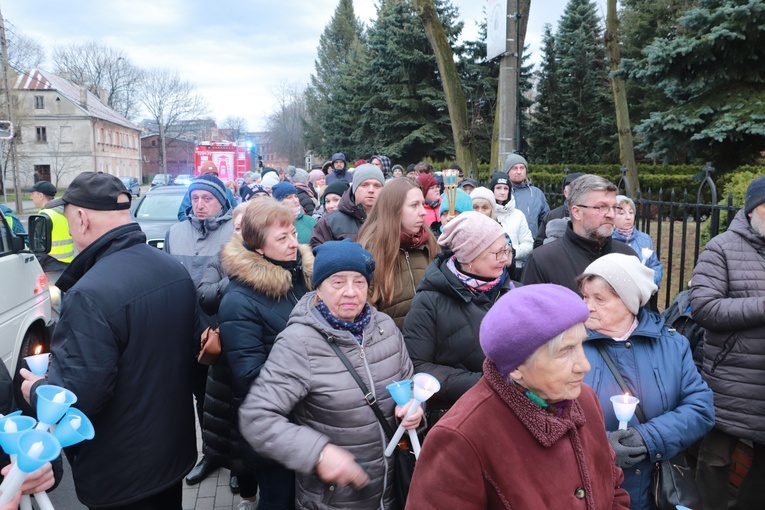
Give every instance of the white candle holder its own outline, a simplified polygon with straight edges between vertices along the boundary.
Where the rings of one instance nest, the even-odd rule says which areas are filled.
[[[628,422],[631,420],[634,415],[636,407],[639,402],[639,399],[633,396],[624,394],[626,395],[615,395],[610,398],[611,402],[612,402],[615,414],[619,422],[619,430],[626,430]]]

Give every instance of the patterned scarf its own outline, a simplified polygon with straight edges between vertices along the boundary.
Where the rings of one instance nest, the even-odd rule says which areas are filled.
[[[402,231],[400,235],[400,239],[401,247],[407,250],[415,249],[421,246],[427,242],[428,238],[428,231],[424,225],[417,233],[413,234],[408,234]]]
[[[626,239],[628,239],[633,235],[635,228],[634,224],[631,228],[627,229],[614,228],[615,231],[621,236]]]
[[[464,273],[457,268],[455,262],[455,257],[453,256],[448,259],[447,264],[448,269],[474,294],[490,292],[491,291],[501,284],[504,278],[504,271],[501,276],[490,281],[481,280],[476,277]]]
[[[367,302],[359,315],[351,322],[345,321],[334,316],[326,305],[321,299],[317,299],[318,301],[317,308],[322,315],[334,329],[351,332],[359,344],[362,345],[363,339],[363,329],[368,325],[371,320],[371,308]]]

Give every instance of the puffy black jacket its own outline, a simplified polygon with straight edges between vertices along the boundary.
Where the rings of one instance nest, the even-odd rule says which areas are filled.
[[[315,200],[315,195],[311,188],[306,184],[299,184],[295,185],[297,190],[297,195],[300,201],[300,204],[303,210],[305,215],[312,216],[316,207],[317,203]]]
[[[716,427],[731,435],[761,444],[765,443],[765,351],[765,246],[765,238],[753,231],[743,209],[737,214],[727,231],[712,239],[701,254],[694,270],[691,297],[693,319],[706,329],[703,351],[703,369],[702,376],[714,393]]]
[[[285,329],[292,310],[302,296],[310,289],[313,267],[313,256],[308,246],[300,245],[302,264],[300,269],[291,272],[268,261],[256,252],[246,250],[239,239],[234,238],[225,245],[221,256],[223,269],[230,279],[219,308],[218,317],[220,324],[222,355],[231,372],[234,410],[236,412],[255,381],[269,354],[278,334]],[[263,467],[262,460],[255,456],[246,442],[240,441],[242,455],[248,468]]]
[[[92,420],[96,433],[93,439],[68,448],[66,452],[71,465],[78,498],[90,508],[127,505],[165,490],[177,483],[190,471],[196,459],[195,434],[191,381],[194,347],[189,341],[193,330],[196,297],[194,285],[187,270],[173,257],[146,244],[146,238],[138,225],[132,222],[109,231],[81,252],[63,273],[56,285],[64,292],[60,318],[51,342],[51,364],[48,377],[35,385],[49,383],[67,388],[79,397],[76,406]]]
[[[445,263],[453,254],[447,251],[438,254],[428,266],[404,322],[403,335],[416,372],[426,372],[436,377],[441,384],[441,389],[428,402],[429,410],[447,409],[479,380],[483,372],[483,363],[485,356],[479,344],[479,330],[482,319],[496,300],[512,288],[512,281],[506,275],[502,284],[491,292],[475,294],[457,279]]]

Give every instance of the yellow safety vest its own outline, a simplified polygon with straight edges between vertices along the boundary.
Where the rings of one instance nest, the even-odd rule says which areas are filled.
[[[51,237],[51,249],[48,255],[63,263],[70,263],[75,256],[73,239],[69,233],[69,229],[68,222],[65,216],[53,209],[41,209],[39,214],[46,214],[51,220],[53,225]]]
[[[5,218],[8,224],[9,228],[11,232],[13,231],[14,221],[13,217],[9,215],[5,215]]]

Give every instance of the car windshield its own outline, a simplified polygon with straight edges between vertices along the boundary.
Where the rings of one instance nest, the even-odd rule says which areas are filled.
[[[129,177],[119,177],[119,178],[126,186],[131,183],[131,178]]]
[[[146,219],[150,220],[167,221],[177,219],[178,211],[184,195],[180,194],[148,194],[138,206],[135,212],[135,217],[139,220]]]

